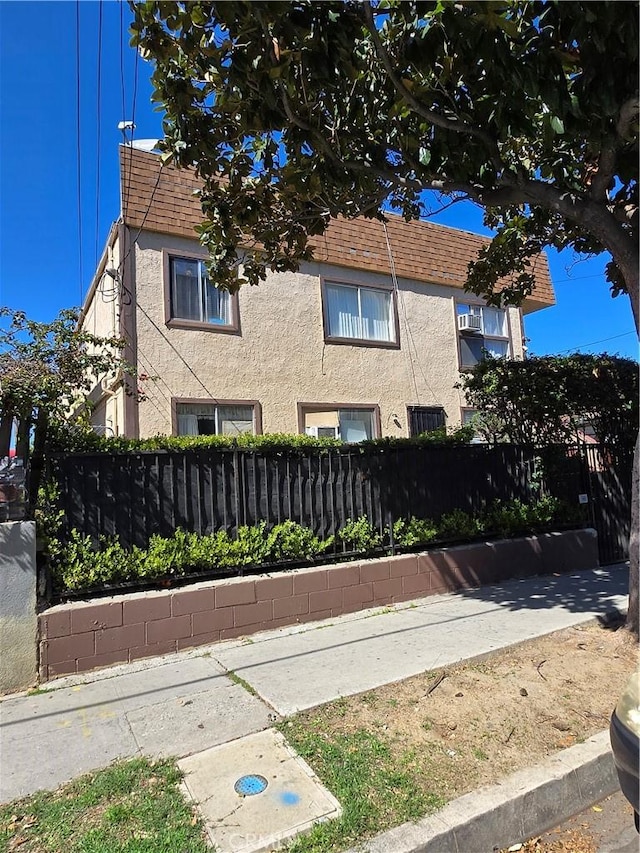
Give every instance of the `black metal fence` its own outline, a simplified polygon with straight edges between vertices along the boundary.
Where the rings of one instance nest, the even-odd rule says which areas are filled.
[[[604,565],[628,559],[631,522],[631,502],[633,461],[633,452],[631,448],[625,450],[599,445],[582,445],[579,450],[582,460],[582,466],[587,472],[589,520],[598,532],[598,539],[600,563]]]
[[[60,486],[59,508],[64,511],[63,534],[75,528],[97,540],[100,535],[117,536],[124,546],[146,546],[152,534],[171,536],[177,528],[208,534],[224,528],[233,535],[239,526],[266,521],[270,526],[289,518],[311,529],[322,539],[334,533],[350,519],[366,516],[380,531],[396,518],[412,516],[436,519],[453,510],[478,511],[491,501],[518,498],[527,502],[542,493],[552,494],[578,506],[580,494],[591,494],[589,461],[583,448],[549,448],[542,450],[505,444],[491,447],[482,445],[375,448],[344,447],[339,449],[300,451],[198,449],[194,450],[104,454],[65,454],[49,458],[50,474]],[[623,496],[607,513],[607,519],[625,513]],[[584,521],[591,521],[591,506],[584,507]],[[609,476],[598,470],[596,478]]]

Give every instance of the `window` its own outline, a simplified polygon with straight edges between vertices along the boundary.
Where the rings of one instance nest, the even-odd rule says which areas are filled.
[[[474,420],[477,415],[477,410],[470,408],[464,408],[461,410],[462,414],[462,426],[470,426],[474,424]]]
[[[410,437],[419,435],[423,433],[433,431],[446,426],[446,416],[443,407],[430,407],[408,406],[409,426],[409,435]]]
[[[487,441],[487,435],[491,433],[487,428],[487,424],[484,417],[475,409],[466,407],[461,409],[461,425],[464,427],[474,427],[474,434],[471,440],[471,444],[485,444]]]
[[[201,435],[238,435],[244,433],[256,434],[256,404],[211,404],[203,402],[176,402],[176,420],[177,434],[194,436]]]
[[[330,340],[366,342],[388,344],[397,344],[397,332],[392,290],[388,290],[326,282],[324,287],[325,321],[326,338]]]
[[[220,290],[209,280],[204,261],[198,259],[169,257],[170,292],[169,297],[169,313],[171,320],[181,320],[191,323],[227,327],[232,326],[232,300],[228,291]]]
[[[326,407],[310,404],[300,407],[300,418],[301,430],[307,434],[316,437],[326,437],[337,438],[347,442],[354,443],[377,437],[377,407],[339,408]]]
[[[493,357],[505,357],[509,355],[509,344],[507,318],[505,310],[486,306],[463,304],[457,304],[457,310],[460,352],[460,368],[472,367],[482,359],[485,350]],[[459,318],[466,317],[470,318],[465,321]]]

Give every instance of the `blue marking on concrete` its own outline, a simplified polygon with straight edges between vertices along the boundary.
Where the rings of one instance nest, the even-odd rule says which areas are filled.
[[[285,791],[280,794],[280,798],[281,802],[285,805],[292,806],[297,805],[300,801],[300,796],[294,792],[290,791]]]

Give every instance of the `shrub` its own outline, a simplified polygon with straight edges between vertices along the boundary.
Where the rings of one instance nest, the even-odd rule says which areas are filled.
[[[504,503],[498,500],[482,514],[483,526],[487,532],[495,532],[504,537],[526,530],[529,526],[530,508],[517,499]]]
[[[394,540],[398,545],[408,547],[420,544],[425,544],[434,540],[438,534],[438,530],[433,521],[429,519],[419,519],[412,516],[409,520],[399,519],[393,525]]]
[[[305,528],[293,521],[288,520],[273,528],[267,536],[266,545],[266,562],[279,562],[285,560],[311,559],[322,551],[322,544],[309,528]]]
[[[322,542],[308,529],[289,519],[269,530],[265,521],[253,526],[241,526],[234,538],[225,530],[203,536],[177,529],[172,537],[152,536],[146,549],[134,548],[127,550],[114,538],[102,537],[97,548],[90,539],[74,529],[65,544],[55,537],[50,538],[49,553],[55,587],[61,590],[78,591],[138,579],[148,581],[181,576],[193,571],[226,571],[269,563],[310,560],[339,544],[347,550],[363,554],[370,553],[385,543],[383,535],[364,516],[354,520],[349,519],[336,535]],[[458,509],[442,516],[437,526],[432,520],[413,517],[395,521],[393,529],[395,543],[408,547],[429,543],[439,539],[472,539],[485,531],[507,536],[546,527],[553,523],[580,521],[580,511],[550,496],[528,504],[516,500],[505,502],[497,501],[477,517]]]
[[[483,527],[479,518],[472,515],[459,509],[455,509],[451,513],[445,514],[441,517],[438,528],[440,538],[449,539],[471,539],[483,532]]]
[[[337,540],[352,550],[366,553],[372,551],[382,544],[383,536],[372,526],[365,515],[355,520],[348,519],[345,525],[340,530],[337,535]]]
[[[56,549],[56,556],[53,562],[53,578],[56,585],[69,590],[87,589],[101,585],[116,583],[145,576],[144,569],[146,553],[140,549],[125,550],[116,539],[105,537],[101,537],[99,550],[94,548],[90,537],[84,536],[74,529],[70,535],[68,542]],[[167,575],[166,565],[157,576]]]
[[[303,434],[274,433],[261,435],[243,434],[236,436],[213,435],[201,436],[173,436],[159,435],[142,439],[133,439],[120,436],[100,436],[85,426],[73,425],[56,431],[52,436],[48,450],[55,452],[128,453],[146,451],[177,451],[207,449],[231,450],[236,449],[271,450],[285,452],[315,449],[324,450],[347,446],[340,439],[328,438],[316,438]],[[474,430],[463,426],[448,432],[445,427],[410,438],[396,437],[386,437],[364,441],[350,447],[365,452],[369,449],[401,447],[405,446],[418,447],[429,445],[456,445],[469,443],[474,436]]]

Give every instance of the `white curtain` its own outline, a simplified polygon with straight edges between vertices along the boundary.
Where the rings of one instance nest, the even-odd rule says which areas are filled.
[[[489,352],[492,357],[503,357],[508,355],[508,342],[506,341],[489,340],[485,339],[483,342],[483,348]]]
[[[172,259],[172,290],[171,299],[172,317],[198,321],[202,319],[201,310],[198,262],[180,259]]]
[[[490,307],[483,307],[482,311],[483,315],[483,331],[486,336],[506,337],[506,319],[504,310]]]
[[[325,288],[329,330],[331,336],[367,340],[390,341],[394,339],[391,325],[391,293],[367,288],[362,288],[340,285],[327,284]]]
[[[369,340],[388,341],[392,340],[390,309],[391,294],[387,292],[362,288],[360,292],[362,320],[362,338]]]
[[[328,316],[329,334],[334,337],[361,338],[357,288],[332,285],[326,285],[327,312]]]
[[[178,435],[196,436],[199,434],[198,429],[198,419],[196,415],[192,414],[184,414],[178,413]]]
[[[204,403],[200,404],[186,404],[182,403],[177,405],[178,435],[191,435],[210,434],[214,427],[215,411],[214,405]]]

